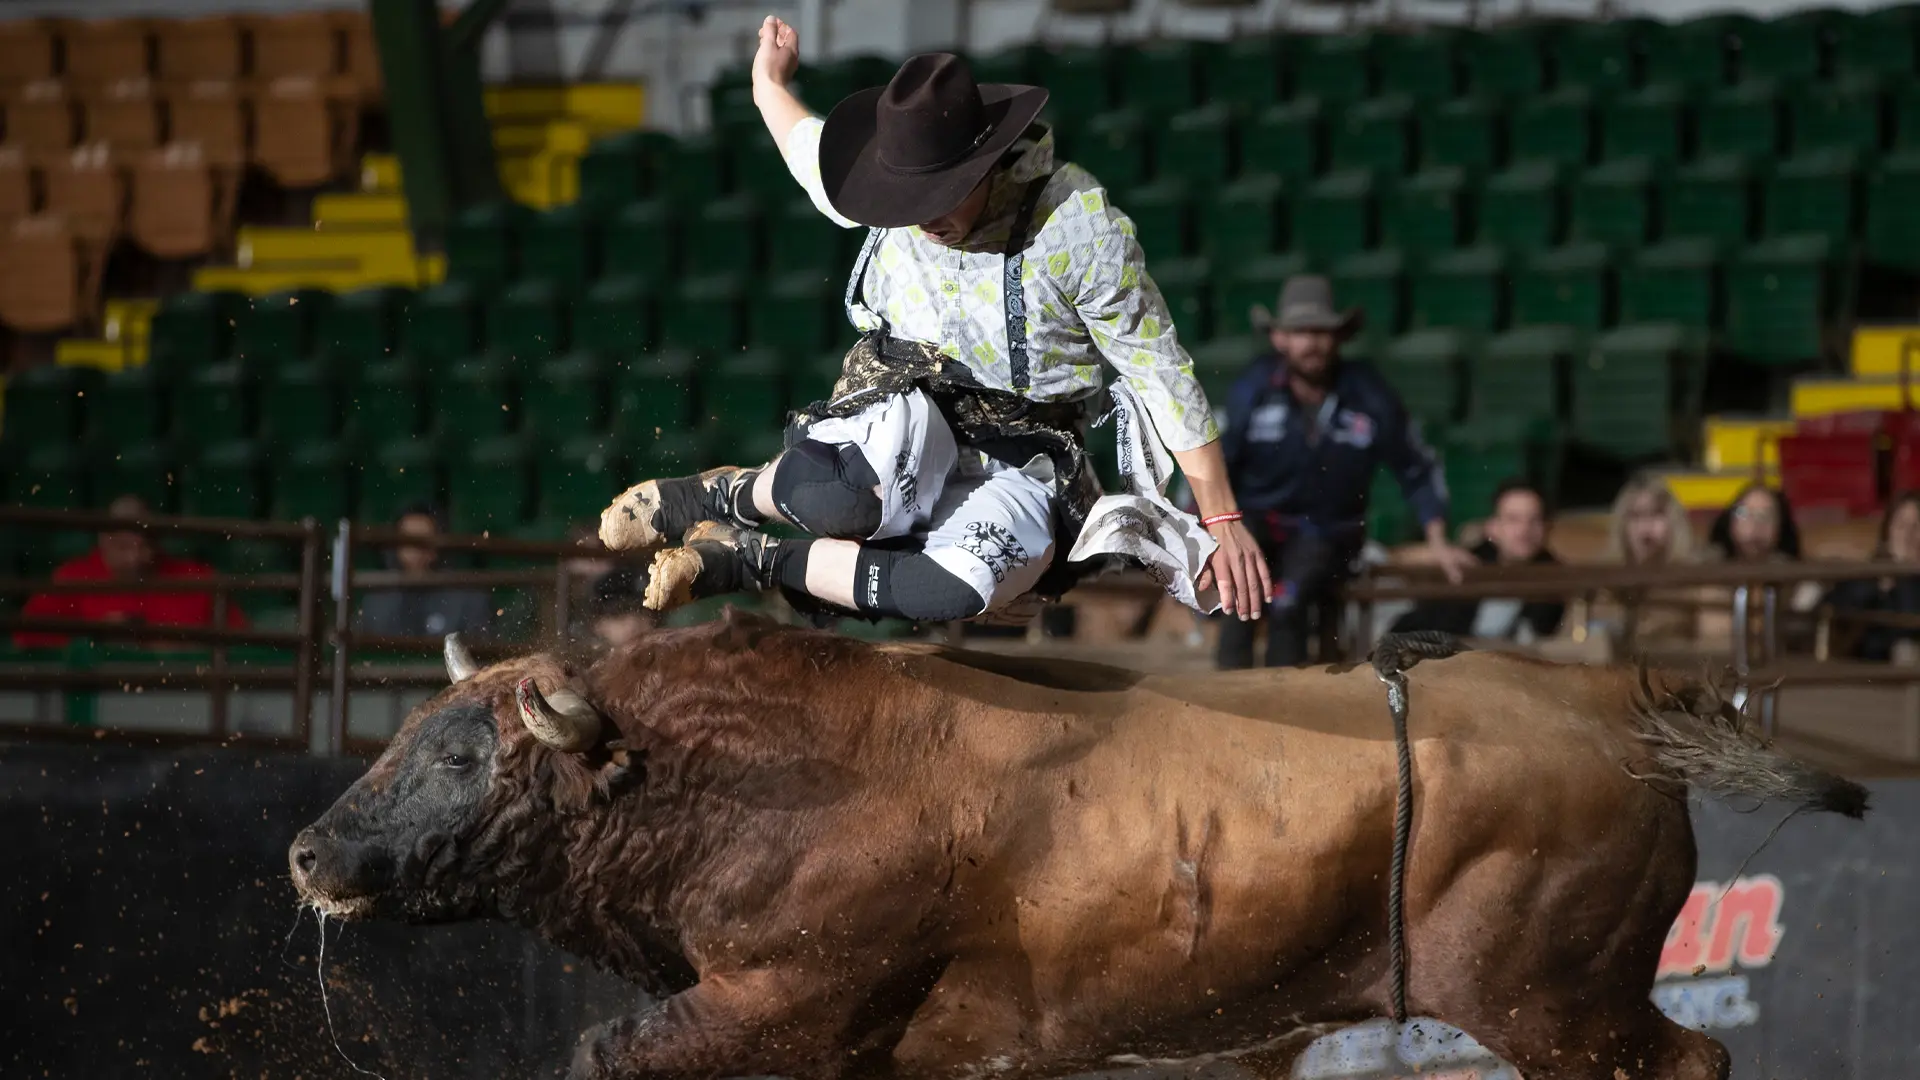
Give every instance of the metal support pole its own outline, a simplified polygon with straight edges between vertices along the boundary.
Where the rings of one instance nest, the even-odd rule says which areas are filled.
[[[225,643],[215,642],[212,647],[211,674],[212,678],[211,709],[211,721],[214,737],[223,740],[230,734],[227,650]],[[227,628],[230,599],[225,586],[215,586],[212,605],[212,624],[218,628]]]
[[[332,553],[332,598],[334,605],[333,660],[328,728],[323,752],[330,757],[343,753],[346,743],[352,607],[351,578],[351,522],[343,517],[339,522]]]
[[[314,676],[318,658],[317,640],[318,628],[320,533],[318,523],[310,516],[300,521],[305,534],[301,544],[301,557],[297,602],[299,643],[296,647],[293,710],[294,733],[302,748],[311,748],[312,697],[314,690]]]
[[[569,626],[571,618],[571,577],[567,557],[563,556],[557,561],[555,575],[554,625],[553,636],[556,647],[563,647],[569,639]]]
[[[1776,663],[1779,657],[1778,636],[1778,596],[1779,586],[1770,583],[1763,587],[1763,635],[1762,639],[1763,663],[1768,664]],[[1775,691],[1769,690],[1762,693],[1760,709],[1763,733],[1770,737],[1775,733]]]

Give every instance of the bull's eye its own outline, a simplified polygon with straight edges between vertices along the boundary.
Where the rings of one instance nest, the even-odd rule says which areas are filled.
[[[449,753],[440,758],[440,763],[443,767],[453,770],[463,770],[471,764],[471,760],[465,755],[458,753]]]

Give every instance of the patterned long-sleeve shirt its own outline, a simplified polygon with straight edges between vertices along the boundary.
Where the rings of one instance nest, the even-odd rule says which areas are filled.
[[[1178,338],[1164,299],[1148,272],[1133,222],[1110,202],[1104,188],[1086,170],[1070,163],[1055,169],[1052,131],[1042,128],[1015,143],[1013,164],[994,171],[985,212],[961,246],[953,249],[928,239],[917,227],[887,229],[868,267],[852,316],[862,332],[887,324],[892,335],[931,344],[966,364],[986,386],[1013,389],[1002,290],[1005,245],[1028,183],[1052,170],[1040,197],[1026,247],[1022,275],[1029,345],[1030,397],[1043,401],[1088,398],[1103,387],[1103,358],[1139,394],[1168,450],[1181,451],[1203,446],[1219,437],[1211,409]],[[788,168],[820,211],[845,228],[859,227],[835,211],[825,194],[819,168],[820,119],[811,117],[797,124],[782,147]]]

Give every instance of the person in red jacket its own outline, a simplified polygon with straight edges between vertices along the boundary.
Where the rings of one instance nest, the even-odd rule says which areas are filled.
[[[213,624],[213,593],[141,590],[138,582],[155,579],[211,576],[214,569],[203,563],[166,554],[144,533],[137,530],[110,530],[100,532],[95,550],[58,566],[51,577],[55,581],[127,581],[125,592],[47,593],[33,595],[22,611],[23,617],[184,626],[208,626]],[[148,506],[138,496],[122,495],[108,506],[109,515],[135,519],[150,514]],[[66,634],[16,634],[14,643],[22,648],[59,647],[68,643]],[[228,603],[227,626],[241,629],[248,624],[237,604]]]

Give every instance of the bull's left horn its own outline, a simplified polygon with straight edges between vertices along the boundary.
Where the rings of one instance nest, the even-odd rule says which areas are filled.
[[[474,675],[480,668],[466,647],[459,639],[459,634],[456,632],[445,635],[443,653],[450,681],[457,684]]]
[[[550,700],[542,694],[532,678],[523,678],[516,687],[516,700],[523,724],[541,742],[561,751],[575,752],[587,749],[597,741],[603,719],[593,705],[574,692],[563,689],[555,691]]]

